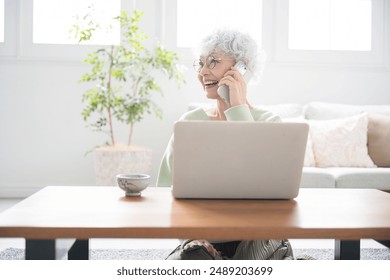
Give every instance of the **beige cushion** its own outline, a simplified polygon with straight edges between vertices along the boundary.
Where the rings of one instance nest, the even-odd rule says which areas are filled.
[[[305,153],[304,162],[304,166],[307,167],[314,167],[316,166],[312,147],[312,142],[311,138],[310,133],[308,135]],[[291,122],[306,123],[310,123],[302,117],[296,117],[294,118],[282,118],[283,122]]]
[[[390,117],[385,116],[376,114],[369,114],[368,133],[368,152],[371,158],[376,165],[380,167],[390,167]]]
[[[367,141],[368,117],[366,113],[364,113],[348,118],[318,121],[310,120],[310,132],[314,156],[317,167],[376,167],[368,154]]]

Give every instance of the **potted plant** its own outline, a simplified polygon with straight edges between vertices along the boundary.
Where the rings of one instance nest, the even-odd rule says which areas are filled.
[[[150,149],[132,146],[132,141],[135,123],[139,122],[148,114],[155,114],[157,118],[162,118],[162,113],[159,107],[152,100],[153,95],[157,93],[163,93],[156,77],[161,74],[171,80],[175,81],[179,86],[185,82],[183,74],[177,64],[179,58],[177,53],[166,50],[160,46],[146,48],[145,42],[148,38],[138,26],[143,13],[135,10],[131,14],[123,9],[119,16],[114,19],[120,23],[122,36],[120,45],[112,45],[98,49],[89,53],[83,61],[91,66],[90,70],[82,76],[81,81],[92,84],[92,88],[83,93],[82,100],[85,106],[82,112],[83,118],[94,131],[106,132],[109,138],[105,145],[95,148],[95,161],[96,183],[100,185],[112,185],[115,181],[115,175],[121,173],[148,173],[151,165],[151,153]],[[83,19],[73,26],[72,32],[80,43],[90,41],[96,30],[101,26],[91,19],[91,15],[87,14]],[[129,132],[126,144],[121,144],[117,141],[113,125],[115,121],[128,125]]]

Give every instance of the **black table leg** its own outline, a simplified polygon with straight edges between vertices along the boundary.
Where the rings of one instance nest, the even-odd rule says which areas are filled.
[[[70,249],[68,253],[68,260],[88,260],[89,258],[89,241],[88,239],[86,240],[76,240],[72,247]]]
[[[31,240],[27,239],[26,241],[25,258],[27,260],[52,260],[56,259],[55,240]]]
[[[335,240],[335,259],[338,260],[359,260],[360,258],[360,240]]]
[[[381,244],[385,246],[390,249],[390,240],[374,240]]]
[[[68,259],[73,260],[89,260],[89,240],[63,239],[55,239],[43,240],[27,239],[26,241],[25,260],[49,260],[62,259],[68,252]]]

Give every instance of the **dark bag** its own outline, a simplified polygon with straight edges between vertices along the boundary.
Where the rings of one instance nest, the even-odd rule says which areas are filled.
[[[189,242],[193,240],[187,240],[173,250],[170,254],[166,259],[167,260],[222,260],[222,256],[218,255],[214,257],[209,253],[205,247],[200,245],[196,245],[186,249],[184,249],[184,246]]]

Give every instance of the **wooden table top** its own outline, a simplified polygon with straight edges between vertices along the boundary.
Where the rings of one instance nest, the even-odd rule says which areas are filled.
[[[298,197],[293,200],[178,200],[173,198],[169,188],[148,187],[140,197],[126,197],[118,187],[64,187],[47,187],[0,214],[0,237],[22,237],[32,239],[76,238],[80,239],[95,238],[179,238],[223,240],[302,238],[330,238],[343,240],[368,238],[390,240],[390,194],[378,190],[366,189],[301,189]]]

